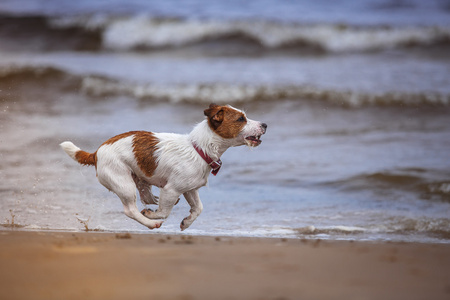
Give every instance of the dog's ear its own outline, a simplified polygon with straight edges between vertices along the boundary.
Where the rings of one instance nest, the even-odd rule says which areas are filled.
[[[208,109],[204,110],[204,114],[208,117],[209,124],[211,125],[213,129],[217,129],[219,127],[223,120],[224,116],[224,111],[223,111],[221,106],[215,104],[215,103],[211,103]]]
[[[212,103],[209,106],[209,108],[204,110],[204,115],[208,117],[210,117],[213,111],[220,106],[216,105],[218,104]]]

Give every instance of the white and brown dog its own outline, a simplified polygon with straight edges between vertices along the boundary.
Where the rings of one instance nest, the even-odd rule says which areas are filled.
[[[190,226],[202,211],[203,206],[199,197],[198,189],[207,184],[208,176],[211,171],[215,176],[221,167],[220,156],[230,147],[245,145],[256,147],[261,143],[260,137],[266,132],[267,124],[248,119],[244,112],[229,106],[220,106],[212,103],[204,112],[206,119],[194,127],[191,133],[187,135],[168,133],[155,133],[143,131],[134,131],[121,134],[111,138],[102,144],[95,153],[89,153],[81,150],[71,142],[66,141],[60,144],[63,150],[77,162],[84,165],[95,165],[99,182],[119,197],[124,205],[124,214],[151,229],[160,227],[162,223],[168,216],[182,193],[191,207],[189,216],[183,219],[180,226],[182,231]],[[139,192],[141,201],[145,204],[158,204],[158,210],[145,209],[140,213],[136,205],[136,187]],[[152,185],[160,188],[160,198],[153,195],[151,189]]]

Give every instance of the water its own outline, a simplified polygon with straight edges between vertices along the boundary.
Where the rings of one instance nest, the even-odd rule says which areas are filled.
[[[222,158],[224,165],[217,177],[210,176],[209,186],[199,190],[205,211],[184,234],[436,242],[448,243],[450,238],[450,15],[448,1],[314,1],[185,1],[181,2],[117,1],[45,1],[3,1],[0,5],[0,221],[4,229],[15,227],[42,230],[85,230],[85,225],[91,230],[149,232],[144,227],[123,215],[120,200],[100,185],[95,178],[95,170],[77,165],[58,148],[60,141],[71,140],[85,150],[93,151],[109,137],[130,130],[188,133],[203,117],[203,110],[210,102],[229,103],[246,110],[250,118],[266,122],[270,126],[259,148],[252,150],[243,147],[229,149]],[[153,232],[179,233],[179,223],[188,214],[189,206],[181,200],[161,229]]]

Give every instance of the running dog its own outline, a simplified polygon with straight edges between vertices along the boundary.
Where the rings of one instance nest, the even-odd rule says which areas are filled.
[[[119,197],[124,205],[124,213],[129,217],[146,226],[150,229],[159,228],[170,213],[174,205],[178,202],[180,195],[183,195],[190,206],[190,215],[183,219],[180,225],[181,230],[187,229],[201,213],[203,209],[198,190],[207,184],[209,173],[216,175],[222,164],[220,160],[221,155],[230,147],[245,145],[256,147],[261,144],[260,136],[266,133],[267,125],[261,122],[248,119],[244,112],[228,105],[223,107],[212,103],[204,112],[206,119],[196,125],[190,133],[185,135],[170,133],[156,133],[144,131],[133,131],[121,134],[111,138],[105,142],[93,154],[83,151],[71,142],[67,141],[60,144],[63,150],[76,161],[83,165],[95,165],[98,179],[100,183]],[[136,188],[139,192],[141,201],[145,204],[157,204],[159,208],[155,211],[146,208],[140,213],[136,204],[137,195]],[[152,193],[152,185],[160,188],[160,196],[156,197]]]

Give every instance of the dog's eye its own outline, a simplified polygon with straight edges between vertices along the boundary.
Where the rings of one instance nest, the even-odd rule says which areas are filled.
[[[236,120],[239,122],[245,122],[246,120],[247,119],[243,116],[242,116]]]

